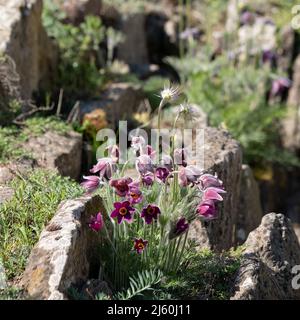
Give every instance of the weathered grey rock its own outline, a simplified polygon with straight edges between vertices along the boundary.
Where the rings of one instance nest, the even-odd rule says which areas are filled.
[[[239,207],[237,229],[237,238],[240,243],[244,242],[251,231],[258,227],[261,221],[263,214],[260,197],[260,193],[258,185],[249,166],[250,165],[242,165],[241,179],[240,194]]]
[[[22,99],[30,99],[33,92],[39,88],[42,83],[45,84],[49,82],[56,68],[57,52],[53,43],[47,36],[41,22],[42,4],[42,0],[27,0],[26,2],[21,0],[1,0],[0,3],[0,52],[11,57],[16,65],[16,70],[20,77],[20,90]]]
[[[293,80],[292,86],[289,91],[288,100],[287,102],[288,106],[288,113],[286,117],[282,122],[282,135],[283,145],[287,148],[294,150],[298,150],[300,147],[300,115],[299,111],[300,101],[300,56],[299,54],[294,63],[292,82]]]
[[[102,1],[100,0],[54,0],[66,14],[66,22],[76,24],[81,23],[87,15],[91,15],[98,16],[100,15],[102,5]]]
[[[146,38],[146,29],[145,31],[146,16],[143,12],[133,13],[123,14],[120,23],[120,31],[124,34],[125,38],[123,42],[118,45],[117,55],[117,59],[125,62],[130,65],[139,64],[148,64],[148,54]]]
[[[18,175],[24,176],[29,171],[33,169],[37,164],[35,160],[33,159],[25,159],[25,158],[18,161],[0,165],[0,186],[5,185]]]
[[[119,120],[128,120],[132,119],[132,114],[137,111],[139,107],[143,100],[144,96],[140,86],[128,83],[114,83],[109,86],[102,94],[100,98],[96,100],[82,102],[80,106],[80,112],[81,120],[85,114],[89,113],[97,109],[101,109],[105,111],[106,115],[106,119],[109,123],[112,128],[117,128]]]
[[[241,148],[237,141],[231,138],[228,132],[214,128],[206,127],[204,133],[204,144],[202,150],[204,153],[204,167],[205,171],[213,174],[216,173],[223,182],[226,193],[223,202],[219,204],[219,215],[218,219],[208,222],[202,222],[199,220],[194,221],[190,231],[190,237],[196,241],[200,248],[205,247],[209,247],[218,250],[227,249],[236,244],[237,238],[237,228],[239,208],[240,191],[242,154]]]
[[[292,62],[294,45],[295,45],[295,32],[290,25],[286,25],[281,29],[279,37],[281,42],[278,49],[279,53],[278,60],[278,68],[284,72],[289,73]]]
[[[288,218],[281,214],[271,213],[264,216],[260,226],[250,233],[245,245],[245,250],[243,254],[242,264],[237,276],[235,283],[235,291],[232,297],[233,300],[274,299],[300,299],[300,290],[296,290],[292,288],[292,280],[295,275],[291,273],[291,269],[296,265],[300,265],[300,247],[290,222]]]
[[[67,176],[75,179],[79,178],[81,171],[82,145],[82,136],[78,133],[70,131],[69,133],[63,135],[55,132],[48,131],[44,135],[29,138],[29,139],[24,146],[24,149],[28,150],[37,161],[37,165],[43,168],[56,169],[63,176]]]
[[[0,205],[6,202],[7,201],[8,201],[12,198],[14,194],[14,190],[12,188],[8,187],[0,186]]]
[[[32,251],[20,285],[24,288],[26,294],[33,299],[41,299],[58,300],[67,299],[67,292],[71,285],[79,283],[88,279],[92,271],[96,272],[99,265],[99,256],[97,253],[97,246],[100,242],[99,234],[92,232],[88,227],[88,222],[91,215],[94,215],[103,209],[101,200],[99,196],[88,196],[74,200],[70,200],[62,202],[53,218],[48,225],[43,231],[38,242]]]
[[[2,290],[6,288],[7,287],[6,278],[4,267],[3,267],[1,259],[0,260],[0,290]]]

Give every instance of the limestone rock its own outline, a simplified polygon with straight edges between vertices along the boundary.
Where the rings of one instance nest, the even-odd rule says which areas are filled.
[[[103,209],[101,200],[99,196],[88,196],[74,200],[70,200],[62,202],[53,218],[41,234],[40,238],[31,253],[25,272],[21,281],[21,285],[24,289],[25,293],[32,299],[38,299],[61,300],[67,298],[67,292],[71,285],[88,279],[92,271],[96,272],[99,265],[97,250],[97,246],[100,240],[99,234],[92,232],[88,227],[88,222],[91,215],[94,215]]]
[[[7,201],[8,201],[12,198],[14,194],[14,190],[12,188],[8,187],[0,186],[0,205]]]
[[[49,82],[52,77],[52,72],[56,70],[57,52],[55,46],[48,37],[42,25],[41,19],[42,7],[42,0],[30,0],[26,1],[18,0],[0,0],[0,10],[1,14],[0,21],[0,52],[7,55],[12,58],[16,66],[16,70],[20,78],[20,90],[22,99],[30,99],[33,92],[39,88],[41,83],[45,84]]]
[[[101,0],[54,0],[66,14],[66,22],[76,24],[83,22],[85,16],[90,15],[99,16],[100,14],[102,5]]]
[[[0,186],[5,185],[18,175],[24,175],[29,171],[33,169],[37,164],[35,160],[31,159],[26,159],[24,158],[19,161],[7,163],[7,164],[0,165]]]
[[[289,72],[292,63],[294,44],[295,46],[295,32],[290,25],[285,25],[280,32],[280,35],[281,43],[278,49],[279,50],[278,63],[278,68],[283,71],[287,73]]]
[[[7,287],[6,278],[5,271],[1,261],[0,259],[0,290],[2,290],[6,288]]]
[[[111,128],[118,128],[118,120],[129,120],[132,118],[132,114],[138,110],[138,108],[142,102],[144,97],[140,86],[127,83],[114,83],[109,86],[102,94],[100,98],[96,100],[81,102],[80,108],[81,120],[84,116],[84,115],[93,111],[96,109],[102,109],[106,112],[106,117],[105,121],[107,120]]]
[[[138,12],[134,13],[123,14],[121,20],[120,25],[121,23],[120,31],[124,34],[125,38],[123,42],[119,44],[117,52],[117,59],[125,62],[130,65],[139,64],[145,64],[149,63],[148,58],[148,54],[146,38],[146,30],[145,26],[146,20],[146,14]]]
[[[260,197],[260,193],[258,185],[253,175],[251,168],[247,165],[242,165],[242,172],[240,192],[239,211],[238,215],[237,236],[239,242],[244,242],[251,231],[258,227],[261,221],[263,214]]]
[[[250,233],[245,245],[245,250],[243,254],[242,263],[235,282],[235,292],[231,299],[237,300],[268,299],[300,299],[300,290],[296,290],[292,288],[292,280],[295,275],[291,273],[291,269],[296,265],[300,265],[300,247],[290,222],[288,218],[281,214],[271,213],[264,216],[259,227]]]
[[[283,145],[287,148],[294,150],[298,150],[300,147],[300,116],[299,112],[300,98],[300,56],[299,54],[294,63],[293,72],[292,82],[292,86],[289,91],[288,100],[287,105],[288,103],[288,113],[286,117],[282,123],[282,135]]]
[[[215,171],[223,182],[226,193],[224,196],[224,201],[218,206],[219,210],[219,218],[210,222],[202,222],[199,220],[194,221],[191,230],[190,237],[196,241],[201,249],[203,245],[217,250],[228,249],[237,242],[236,236],[239,208],[242,153],[241,148],[237,141],[231,138],[228,132],[214,128],[206,127],[204,133],[204,144],[202,148],[203,153],[204,167],[205,171],[214,175]]]
[[[31,137],[23,147],[28,150],[37,161],[37,165],[44,168],[55,169],[63,176],[67,176],[75,179],[79,178],[81,171],[82,143],[82,136],[78,133],[72,131],[64,135],[49,131],[42,135],[37,137]]]

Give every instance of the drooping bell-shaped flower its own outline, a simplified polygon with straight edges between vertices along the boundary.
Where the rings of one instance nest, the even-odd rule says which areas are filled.
[[[111,178],[114,171],[114,164],[112,158],[108,158],[108,157],[106,158],[102,158],[98,160],[97,164],[93,166],[93,167],[90,171],[91,173],[95,173],[99,172],[99,176],[108,180]]]
[[[109,146],[105,149],[107,150],[109,155],[113,162],[113,163],[117,163],[119,159],[119,147],[116,145],[112,145],[110,146]]]
[[[154,166],[152,160],[149,155],[143,154],[144,155],[140,155],[136,160],[136,168],[138,172],[142,175],[143,175],[149,172],[154,172]]]
[[[219,188],[222,187],[223,184],[221,180],[219,179],[218,179],[217,175],[205,174],[204,174],[200,176],[199,180],[201,189],[204,190],[210,187],[215,187]]]
[[[213,200],[205,200],[207,201],[203,201],[198,205],[197,210],[198,214],[203,218],[206,220],[211,220],[216,218],[217,216],[217,210],[215,204]]]
[[[174,160],[175,164],[185,166],[187,166],[187,161],[188,153],[186,148],[178,148],[174,150]]]
[[[81,185],[86,191],[90,193],[91,192],[95,191],[101,184],[101,180],[99,176],[83,176],[83,178],[87,181],[83,181],[81,184]]]
[[[157,169],[156,167],[155,174],[156,178],[160,181],[164,183],[165,183],[167,179],[169,176],[170,172],[167,168],[163,167],[158,167]]]
[[[142,175],[141,178],[142,184],[145,186],[151,186],[154,182],[154,174],[151,172],[147,172],[147,173]]]
[[[181,167],[179,170],[178,179],[179,177],[179,184],[182,186],[187,186],[191,184],[193,184],[192,185],[196,183],[200,177],[202,172],[199,168],[193,165],[189,165],[191,166]]]
[[[146,143],[145,139],[141,136],[134,136],[133,138],[132,136],[131,145],[132,149],[137,152],[138,151],[142,150],[146,145]]]
[[[114,188],[116,192],[119,196],[124,197],[126,196],[129,190],[129,185],[132,181],[133,180],[129,177],[123,177],[125,178],[115,179],[114,179],[110,181],[110,185]]]
[[[224,189],[212,187],[208,187],[203,193],[203,197],[202,199],[203,201],[212,200],[223,201],[223,197],[219,194],[226,193],[226,191]]]

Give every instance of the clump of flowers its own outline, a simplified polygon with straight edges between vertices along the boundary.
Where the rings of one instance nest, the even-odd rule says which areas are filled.
[[[222,182],[216,175],[206,173],[198,166],[189,164],[187,149],[172,149],[171,155],[164,155],[158,163],[154,162],[155,151],[147,144],[142,136],[134,136],[131,146],[136,155],[135,162],[136,175],[130,176],[126,169],[127,164],[121,165],[117,163],[119,151],[116,146],[109,147],[110,157],[99,159],[97,164],[91,169],[93,176],[86,176],[82,185],[88,193],[98,189],[102,197],[105,210],[105,219],[100,212],[96,217],[91,217],[89,227],[95,232],[99,232],[105,239],[101,253],[101,276],[111,284],[116,291],[129,286],[130,277],[140,271],[157,269],[165,275],[178,269],[189,248],[188,234],[192,220],[199,219],[207,221],[217,218],[217,211],[218,203],[222,201],[225,193]],[[161,107],[167,102],[175,101],[180,93],[178,88],[167,87],[161,94],[162,100]]]

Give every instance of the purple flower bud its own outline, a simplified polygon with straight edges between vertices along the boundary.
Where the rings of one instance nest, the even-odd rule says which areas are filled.
[[[104,178],[108,180],[111,178],[114,171],[114,169],[113,160],[110,158],[103,158],[98,161],[98,162],[90,171],[91,173],[95,173],[99,172],[100,178]]]
[[[201,188],[202,190],[206,189],[210,187],[222,187],[223,184],[221,180],[218,179],[216,175],[215,176],[210,174],[202,174],[199,179]]]
[[[180,218],[176,224],[176,228],[175,231],[176,235],[179,235],[183,233],[189,228],[189,224],[188,223],[184,217]]]
[[[143,185],[147,186],[151,186],[153,184],[154,180],[154,174],[151,172],[149,172],[143,175],[142,176],[142,181]]]
[[[279,78],[275,80],[273,80],[270,94],[272,98],[273,97],[279,96],[283,94],[285,90],[291,86],[291,82],[289,79],[282,77]]]
[[[200,216],[207,220],[211,220],[216,218],[217,216],[217,212],[214,201],[212,200],[205,200],[207,201],[202,201],[197,208],[197,212],[198,212]]]
[[[97,176],[83,176],[83,178],[87,181],[82,182],[81,185],[86,191],[90,193],[91,192],[95,191],[100,185],[101,183],[101,179]]]
[[[91,218],[89,223],[89,227],[94,231],[97,232],[101,230],[103,228],[104,224],[103,218],[101,212],[100,212],[95,216],[97,217],[91,216]]]
[[[205,201],[210,200],[214,200],[223,201],[223,199],[220,193],[225,193],[227,192],[223,189],[212,187],[210,187],[206,189],[203,194],[203,199],[201,200]]]
[[[251,25],[253,24],[255,20],[255,16],[252,12],[246,11],[242,13],[240,20],[242,25]]]
[[[147,173],[150,172],[154,172],[154,166],[150,157],[151,156],[145,155],[140,155],[136,160],[136,168],[138,172],[142,175]]]
[[[181,167],[179,171],[178,178],[179,176],[179,184],[182,186],[187,186],[191,184],[193,184],[192,185],[196,183],[201,175],[202,171],[198,168],[195,166],[191,165],[186,167]]]
[[[164,183],[165,183],[170,173],[170,172],[167,168],[163,167],[158,167],[155,172],[155,175],[158,180],[163,182]]]
[[[113,163],[117,163],[119,159],[119,147],[116,145],[111,145],[106,148],[107,151],[108,149],[108,153],[111,158],[113,162]]]
[[[187,162],[188,154],[187,150],[184,148],[178,148],[174,150],[174,160],[175,164],[185,166],[187,166]]]

